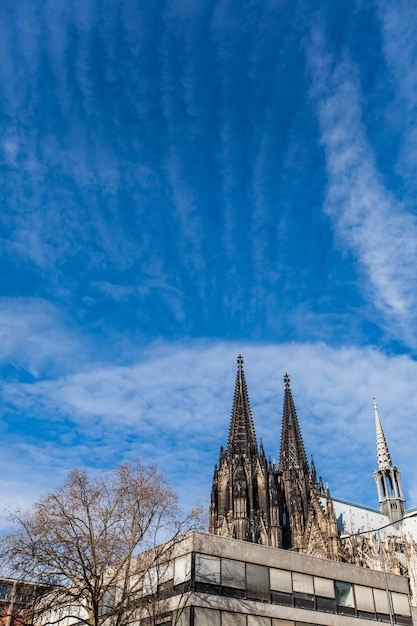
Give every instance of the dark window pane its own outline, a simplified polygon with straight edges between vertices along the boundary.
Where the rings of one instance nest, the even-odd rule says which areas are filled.
[[[0,587],[0,600],[6,600],[6,601],[10,599],[12,590],[12,584],[11,584],[5,583],[7,584],[1,584]]]
[[[395,615],[395,623],[397,624],[404,625],[408,626],[413,624],[411,616],[405,616]]]
[[[157,592],[158,598],[164,599],[169,597],[173,595],[174,591],[173,584],[173,580],[171,580],[162,583],[158,585]]]
[[[335,600],[332,598],[317,596],[316,597],[316,602],[317,610],[320,611],[324,612],[335,613],[336,609]]]
[[[245,589],[239,589],[232,587],[230,587],[222,586],[222,595],[227,596],[225,597],[240,598],[244,598],[246,597],[246,593]]]
[[[175,595],[176,594],[181,594],[190,591],[191,585],[190,587],[190,582],[186,582],[178,585],[175,585],[173,589]]]
[[[357,612],[357,616],[361,618],[366,619],[375,620],[375,613],[361,610],[358,610]]]
[[[353,616],[355,615],[355,609],[356,608],[339,605],[337,607],[337,613],[342,615],[346,615]]]
[[[246,566],[246,574],[247,596],[251,598],[269,601],[270,597],[269,578],[269,568],[262,566],[249,563]]]
[[[195,585],[195,590],[198,592],[211,594],[220,595],[221,593],[221,586],[219,585],[213,585],[208,583],[196,582]]]
[[[301,592],[293,592],[294,602],[294,606],[300,608],[306,609],[313,610],[315,609],[314,596],[310,594]]]
[[[273,604],[277,604],[285,606],[291,606],[293,605],[293,601],[292,594],[287,592],[272,591],[271,594],[271,600]]]

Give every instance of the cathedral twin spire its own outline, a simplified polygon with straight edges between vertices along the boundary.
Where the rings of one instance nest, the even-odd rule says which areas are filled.
[[[228,442],[228,452],[233,455],[256,456],[257,452],[257,444],[247,389],[243,367],[243,358],[241,354],[237,358],[238,367],[235,388]]]
[[[258,449],[243,367],[243,358],[240,354],[237,359],[237,373],[227,447],[221,449],[219,461],[214,473],[210,514],[210,532],[279,547],[292,547],[295,535],[300,539],[306,525],[311,477],[291,390],[289,375],[284,376],[285,387],[280,457],[279,465],[267,461],[262,447]]]
[[[296,411],[290,386],[290,376],[286,373],[284,377],[285,386],[282,425],[280,456],[280,460],[279,467],[281,471],[289,470],[297,473],[301,471],[305,474],[309,474],[309,469]]]
[[[255,432],[243,366],[244,359],[240,354],[237,358],[238,365],[227,449],[230,454],[238,454],[246,456],[256,455],[258,450]],[[283,411],[280,456],[279,468],[282,472],[287,469],[308,474],[309,468],[301,433],[290,385],[290,376],[286,373],[284,377],[285,389]]]
[[[220,535],[276,547],[288,548],[308,554],[345,561],[347,555],[340,539],[333,502],[329,490],[324,488],[322,478],[318,480],[313,460],[310,469],[305,450],[288,374],[284,375],[284,395],[279,463],[267,461],[262,446],[258,449],[243,366],[243,358],[240,354],[237,359],[237,372],[227,446],[220,450],[219,462],[214,471],[210,513],[210,532]],[[399,470],[393,465],[379,417],[377,405],[374,399],[374,407],[377,443],[378,467],[374,474],[377,486],[381,512],[395,524],[404,516],[405,508]]]
[[[257,443],[243,366],[243,358],[240,354],[237,358],[238,367],[230,425],[227,450],[229,454],[255,457],[258,453]],[[286,373],[284,377],[285,389],[283,411],[281,441],[279,469],[282,472],[286,470],[295,471],[306,476],[309,474],[309,468],[290,385],[290,376]]]

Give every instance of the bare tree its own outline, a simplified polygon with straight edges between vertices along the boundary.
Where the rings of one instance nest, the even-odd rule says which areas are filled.
[[[169,552],[184,533],[199,523],[199,513],[195,511],[185,518],[180,515],[177,497],[156,468],[144,466],[139,461],[122,465],[106,474],[92,479],[85,471],[73,470],[62,486],[46,494],[26,512],[11,515],[15,530],[0,540],[0,563],[16,577],[37,582],[45,592],[36,602],[34,613],[38,621],[48,622],[66,619],[90,626],[100,626],[108,619],[113,626],[120,626],[129,622],[137,609],[147,577],[157,562],[169,560]]]

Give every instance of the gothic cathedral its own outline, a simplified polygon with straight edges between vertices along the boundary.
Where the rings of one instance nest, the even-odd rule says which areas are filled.
[[[262,444],[258,450],[243,367],[243,358],[239,355],[235,390],[227,448],[221,448],[219,462],[214,471],[210,516],[210,532],[216,534],[276,547],[290,548],[310,554],[318,553],[332,559],[338,558],[338,532],[330,492],[325,493],[322,480],[317,481],[314,463],[310,467],[306,455],[290,386],[289,375],[284,376],[285,385],[280,458],[278,465],[267,460]],[[325,506],[320,502],[324,496]]]
[[[215,466],[210,507],[210,533],[285,549],[290,549],[314,556],[352,563],[376,569],[380,568],[379,545],[372,536],[365,536],[354,527],[355,504],[347,511],[345,501],[333,500],[328,487],[325,491],[321,477],[317,479],[314,462],[308,463],[288,376],[284,377],[284,394],[280,456],[278,464],[267,459],[262,444],[258,447],[250,406],[243,365],[243,358],[239,355],[236,381],[227,447],[220,447],[219,464]],[[392,463],[379,417],[375,400],[374,402],[377,443],[378,467],[374,474],[379,497],[379,511],[363,507],[360,512],[367,515],[369,528],[375,528],[385,521],[399,528],[406,512],[399,471]],[[399,538],[392,550],[391,571],[398,573],[405,571],[404,559],[395,555],[409,548],[398,545],[402,535],[399,531]],[[346,519],[349,515],[351,521],[348,529]]]

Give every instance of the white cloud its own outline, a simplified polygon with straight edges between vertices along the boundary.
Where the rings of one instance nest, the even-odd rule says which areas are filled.
[[[236,367],[235,357],[241,350],[245,357],[245,370],[258,442],[262,437],[267,454],[278,459],[279,453],[284,374],[287,370],[292,378],[292,388],[308,456],[313,453],[317,468],[336,496],[377,506],[373,475],[376,459],[372,396],[378,399],[381,417],[394,462],[400,467],[409,505],[415,504],[417,477],[414,461],[417,428],[414,418],[414,408],[417,404],[417,364],[407,356],[389,357],[373,349],[346,348],[334,349],[322,344],[238,345],[231,343],[206,344],[201,342],[183,346],[153,346],[130,366],[96,365],[92,363],[80,373],[72,373],[58,379],[27,384],[11,383],[3,388],[3,399],[16,415],[23,415],[22,424],[31,424],[31,434],[17,433],[4,436],[2,445],[11,453],[0,458],[0,467],[3,475],[9,471],[10,454],[14,453],[13,477],[21,486],[15,494],[9,492],[7,483],[0,484],[0,490],[10,504],[18,503],[30,484],[34,498],[47,486],[61,481],[64,470],[83,465],[97,470],[106,468],[136,454],[161,467],[179,491],[185,504],[192,505],[196,497],[209,500],[213,468],[218,458],[219,447],[226,444],[233,396]],[[23,451],[22,443],[28,436],[30,440]]]
[[[400,134],[401,143],[397,165],[398,174],[406,181],[406,189],[412,203],[415,195],[415,183],[417,171],[417,162],[415,146],[417,141],[417,76],[415,70],[417,59],[417,5],[406,0],[399,0],[394,3],[382,0],[377,3],[379,19],[382,27],[383,43],[383,49],[388,70],[387,77],[391,81],[394,101],[387,111],[387,123],[397,131],[399,124],[405,131]]]
[[[1,143],[5,160],[14,168],[17,164],[16,158],[19,151],[19,145],[18,140],[14,137],[7,137]]]
[[[373,150],[367,139],[367,133],[362,118],[362,96],[355,66],[347,54],[338,60],[326,53],[321,32],[317,30],[313,35],[308,57],[313,83],[312,92],[318,106],[321,140],[326,155],[327,185],[324,209],[332,221],[336,235],[343,247],[357,258],[366,280],[363,289],[370,303],[383,312],[392,332],[414,348],[417,344],[417,337],[415,331],[417,296],[417,219],[384,185],[384,181],[378,170]]]
[[[62,311],[49,302],[40,298],[0,298],[0,362],[7,362],[19,369],[24,369],[32,375],[36,377],[45,375],[52,364],[54,371],[65,371],[81,361],[85,356],[86,344],[81,337],[70,332],[65,326]]]

